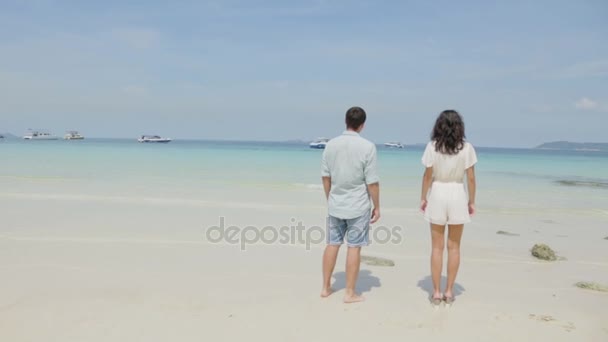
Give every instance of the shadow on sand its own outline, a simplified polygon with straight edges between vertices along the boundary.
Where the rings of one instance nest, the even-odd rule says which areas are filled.
[[[433,283],[430,275],[422,279],[418,282],[417,286],[423,290],[427,293],[429,297],[433,295]],[[465,292],[465,288],[457,282],[456,282],[453,289],[455,298]],[[441,282],[441,289],[445,291],[447,281],[447,277],[442,275]]]
[[[357,293],[363,294],[364,293],[369,292],[374,288],[381,287],[380,279],[378,277],[371,275],[372,272],[368,270],[360,270],[359,275],[355,289]],[[338,272],[333,275],[334,281],[332,285],[333,291],[338,291],[344,289],[346,285],[346,276],[345,272]]]

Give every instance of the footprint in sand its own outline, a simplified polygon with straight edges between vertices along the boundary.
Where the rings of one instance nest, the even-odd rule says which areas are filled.
[[[575,325],[571,322],[564,323],[560,322],[556,319],[553,317],[549,315],[541,315],[531,314],[530,313],[529,318],[541,322],[546,322],[552,324],[554,324],[562,328],[568,332],[570,332],[576,329]]]
[[[512,320],[512,316],[504,313],[500,313],[496,315],[495,316],[495,320],[500,321]]]
[[[555,321],[556,319],[549,315],[540,315],[530,314],[529,317],[530,319],[534,319],[538,321],[549,322]]]

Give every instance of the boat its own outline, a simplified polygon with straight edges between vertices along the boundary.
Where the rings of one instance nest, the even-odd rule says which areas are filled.
[[[315,149],[325,149],[326,146],[329,139],[325,138],[317,138],[317,139],[309,144],[309,147]]]
[[[163,138],[157,135],[142,135],[139,139],[138,137],[138,142],[143,143],[168,143],[172,141],[172,139],[170,138]]]
[[[27,133],[23,137],[24,140],[58,140],[59,138],[47,132],[38,131],[34,131],[32,130]]]
[[[402,143],[398,142],[388,142],[383,144],[385,145],[383,146],[390,148],[400,148],[400,149],[404,148],[404,145]]]
[[[67,131],[63,138],[66,140],[80,140],[84,139],[84,136],[82,135],[77,131]]]

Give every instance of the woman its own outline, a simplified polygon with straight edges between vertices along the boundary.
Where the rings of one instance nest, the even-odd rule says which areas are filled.
[[[470,223],[470,218],[475,212],[475,197],[476,187],[474,167],[477,161],[476,153],[472,145],[465,141],[465,131],[463,121],[459,113],[453,110],[446,110],[441,113],[437,119],[431,137],[431,141],[427,145],[421,161],[426,168],[423,178],[421,200],[421,209],[424,213],[425,218],[431,225],[432,250],[431,259],[431,272],[434,290],[431,298],[434,305],[439,305],[443,299],[449,305],[454,301],[454,294],[453,289],[460,262],[460,243],[465,223]],[[444,234],[446,224],[449,228],[447,246],[448,250],[447,285],[443,295],[440,288],[445,240]],[[464,180],[465,172],[467,177],[468,197],[464,185]]]

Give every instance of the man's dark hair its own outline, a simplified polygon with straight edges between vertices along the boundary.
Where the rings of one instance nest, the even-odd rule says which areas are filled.
[[[365,123],[366,119],[366,115],[365,111],[361,108],[356,106],[350,108],[346,113],[345,123],[346,122],[347,129],[357,130]]]

